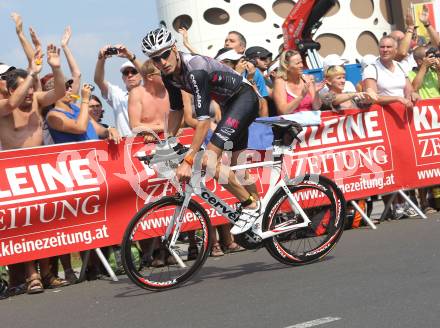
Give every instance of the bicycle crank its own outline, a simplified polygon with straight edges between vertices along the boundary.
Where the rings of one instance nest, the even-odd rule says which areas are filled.
[[[234,240],[241,246],[247,249],[257,249],[263,247],[263,241],[261,237],[256,234],[251,229],[245,232],[234,236]]]

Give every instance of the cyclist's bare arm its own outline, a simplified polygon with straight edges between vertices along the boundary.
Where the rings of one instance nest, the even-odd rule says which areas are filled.
[[[188,154],[191,156],[195,156],[195,154],[199,151],[208,132],[210,125],[210,119],[207,119],[203,120],[199,120],[196,125],[191,146]]]
[[[198,120],[195,127],[195,130],[190,148],[188,155],[194,156],[199,151],[210,126],[210,118],[205,120]],[[168,135],[172,136],[176,135],[180,127],[184,112],[181,110],[172,111],[169,112],[168,121]]]
[[[167,132],[169,136],[176,136],[179,129],[180,128],[183,116],[183,111],[178,111],[172,110],[169,112],[168,119],[168,130]]]

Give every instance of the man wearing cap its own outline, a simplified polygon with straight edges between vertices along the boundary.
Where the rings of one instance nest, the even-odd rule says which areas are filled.
[[[15,67],[7,65],[3,63],[0,63],[0,100],[3,99],[7,99],[9,96],[6,85],[6,77],[8,72],[10,72],[15,69]]]
[[[257,58],[263,55],[271,54],[265,49],[261,47],[251,47],[245,51],[245,64],[246,70],[243,71],[237,70],[240,73],[253,84],[261,97],[260,101],[260,105],[259,116],[264,117],[268,116],[268,108],[267,101],[265,98],[269,96],[269,93],[265,83],[264,75],[260,70],[257,65]],[[263,59],[259,61],[264,62]]]
[[[121,136],[127,136],[132,134],[130,127],[128,112],[128,95],[131,90],[141,84],[142,79],[136,67],[142,67],[141,63],[137,61],[136,56],[132,53],[128,51],[126,47],[122,45],[110,46],[109,45],[100,49],[95,70],[94,81],[101,91],[103,97],[114,111],[116,127]],[[116,48],[118,57],[129,59],[121,66],[122,79],[125,85],[126,90],[122,90],[119,86],[114,85],[105,80],[105,60],[113,55],[109,50]]]
[[[324,76],[327,69],[331,67],[338,66],[343,66],[349,62],[348,60],[340,57],[339,55],[335,54],[331,54],[326,56],[323,60],[323,70]],[[344,90],[343,88],[343,93],[355,93],[356,89],[352,82],[351,82],[347,80],[345,83]],[[326,84],[321,91],[320,90],[319,94],[322,95],[329,92],[329,88]]]
[[[252,72],[255,65],[256,69],[254,74],[253,79],[258,88],[258,90],[264,99],[262,103],[263,108],[260,109],[260,116],[268,116],[268,105],[269,99],[272,95],[272,90],[273,86],[272,81],[264,76],[264,74],[267,70],[271,62],[272,58],[272,53],[266,49],[262,47],[258,46],[248,48],[245,52],[245,55],[249,63],[248,66],[248,71]]]
[[[272,53],[270,52],[266,49],[262,47],[258,46],[248,48],[245,52],[245,56],[251,61],[255,61],[255,66],[259,69],[261,73],[263,73],[267,70],[272,58]]]

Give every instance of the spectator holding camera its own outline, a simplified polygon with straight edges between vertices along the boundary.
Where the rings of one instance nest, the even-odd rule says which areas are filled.
[[[142,78],[138,70],[142,65],[136,58],[134,54],[128,51],[126,47],[121,45],[112,46],[108,45],[100,49],[94,75],[94,81],[101,91],[102,96],[114,111],[116,127],[121,136],[127,136],[132,134],[130,127],[128,112],[128,95],[131,90],[141,84]],[[123,90],[119,87],[105,80],[105,64],[106,60],[115,55],[119,57],[129,59],[121,66],[120,70],[125,87],[126,90]]]
[[[265,98],[269,95],[268,91],[266,87],[263,74],[257,69],[257,63],[255,57],[258,56],[256,49],[256,47],[251,47],[249,52],[245,53],[247,43],[245,38],[239,31],[230,31],[225,39],[224,48],[233,49],[239,54],[245,54],[245,57],[241,58],[235,66],[235,71],[244,76],[254,87],[254,88],[262,98],[260,101],[259,117],[268,116],[268,106]]]
[[[272,61],[272,53],[263,47],[257,46],[256,46],[248,48],[245,52],[245,56],[250,60],[251,60],[255,61],[255,65],[258,70],[263,74],[267,70],[269,66]]]
[[[412,82],[414,90],[418,92],[422,99],[440,98],[440,54],[437,48],[429,48],[424,46],[420,46],[414,50],[414,58],[417,64],[417,66],[407,75]],[[429,206],[427,195],[430,188],[421,188],[417,191],[419,192],[420,203],[421,207],[425,214],[437,213],[435,209]]]
[[[409,79],[412,81],[412,85],[415,91],[419,93],[422,99],[436,98],[440,97],[440,54],[437,48],[429,48],[423,46],[417,47],[414,52],[414,58],[418,66],[412,70],[408,75]]]
[[[264,117],[269,116],[268,105],[267,99],[272,92],[272,88],[273,86],[270,81],[265,79],[264,74],[268,67],[271,62],[272,53],[262,47],[256,46],[248,48],[245,52],[245,60],[247,61],[246,70],[244,75],[256,88],[262,98],[260,101],[260,109],[259,116]]]

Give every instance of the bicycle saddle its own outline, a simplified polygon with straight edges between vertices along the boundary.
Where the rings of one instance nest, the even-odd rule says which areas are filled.
[[[290,146],[294,139],[301,141],[297,136],[304,128],[297,122],[288,120],[281,118],[274,119],[258,119],[254,122],[272,126],[274,137],[274,145],[281,143],[286,146]]]

